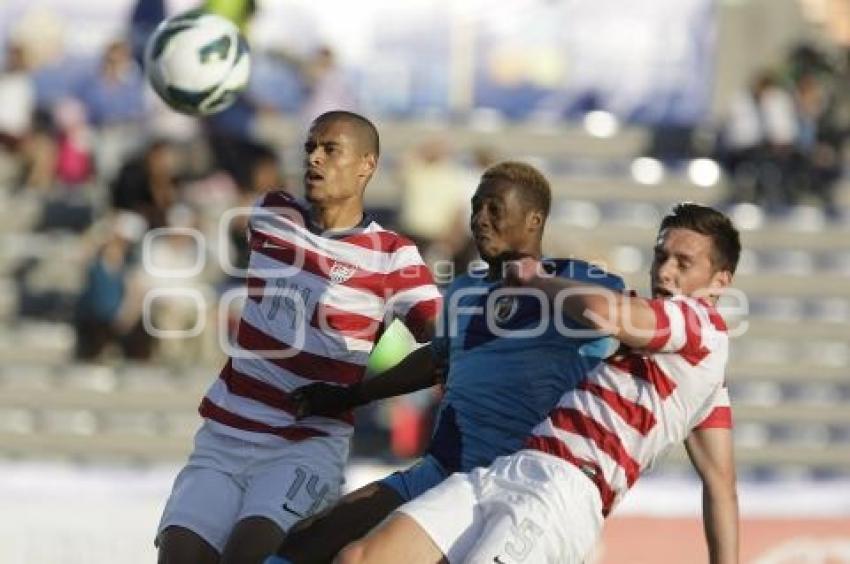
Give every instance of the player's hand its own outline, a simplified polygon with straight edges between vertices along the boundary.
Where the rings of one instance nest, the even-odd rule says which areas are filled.
[[[505,266],[505,285],[510,286],[526,286],[539,277],[542,270],[542,265],[540,260],[532,257],[525,257],[507,262]]]
[[[295,390],[291,396],[295,404],[295,418],[299,419],[313,415],[326,416],[334,416],[353,408],[364,403],[360,393],[360,388],[358,384],[348,387],[331,385],[323,382],[319,382],[304,386]]]

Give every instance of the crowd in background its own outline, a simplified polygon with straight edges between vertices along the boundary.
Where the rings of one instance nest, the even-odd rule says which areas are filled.
[[[52,38],[62,37],[60,19],[41,11],[13,26],[5,47],[0,78],[0,144],[7,181],[16,195],[38,197],[44,207],[37,231],[66,230],[84,234],[91,250],[84,288],[73,307],[25,295],[21,301],[24,312],[74,323],[77,328],[77,356],[82,359],[98,359],[112,343],[132,359],[148,359],[155,351],[151,336],[143,329],[141,301],[148,289],[162,283],[142,269],[140,243],[147,232],[164,227],[198,229],[216,241],[216,219],[226,208],[250,206],[263,190],[285,187],[279,149],[254,139],[253,126],[259,113],[273,110],[248,95],[225,113],[203,121],[177,116],[155,98],[146,83],[141,65],[144,41],[165,14],[163,1],[139,0],[130,16],[127,36],[113,39],[94,62],[66,54],[61,44],[43,40],[48,29]],[[301,80],[291,93],[309,113],[340,104],[354,106],[341,86],[337,100],[320,83],[334,71],[333,54],[322,48],[314,58],[282,60],[280,70]],[[199,250],[190,250],[195,241],[168,235],[155,239],[153,262],[164,263],[186,254],[190,264]],[[218,261],[210,255],[203,262],[212,265],[186,284],[202,284],[208,294],[234,284],[215,266]],[[230,227],[231,256],[235,267],[245,267],[247,255],[242,218],[237,217]],[[238,20],[250,17],[254,2],[209,2],[210,6]],[[189,322],[176,320],[178,327]]]
[[[328,108],[358,109],[358,101],[331,49],[322,46],[307,58],[283,52],[267,53],[285,85],[286,100],[273,101],[250,92],[227,111],[203,121],[177,116],[156,99],[146,84],[140,62],[145,38],[164,14],[161,2],[138,2],[125,36],[110,42],[95,62],[70,59],[59,45],[51,48],[34,29],[44,29],[43,21],[9,34],[0,72],[0,168],[14,194],[40,199],[44,212],[34,231],[66,230],[79,234],[84,247],[82,289],[74,296],[42,296],[25,283],[30,263],[17,269],[21,315],[70,322],[76,329],[76,357],[86,361],[120,358],[137,360],[203,358],[220,352],[211,330],[187,340],[157,340],[146,327],[152,325],[163,331],[189,331],[202,314],[232,331],[238,318],[238,302],[219,319],[218,298],[242,282],[219,267],[221,256],[237,268],[247,266],[246,216],[237,216],[228,226],[224,247],[219,246],[218,222],[225,210],[249,206],[267,189],[290,189],[281,148],[259,141],[253,126],[265,112],[285,112],[303,124]],[[809,47],[795,50],[780,70],[763,71],[733,100],[724,123],[719,126],[718,158],[728,173],[731,202],[755,202],[776,213],[795,203],[815,197],[829,217],[838,215],[834,188],[842,176],[844,143],[850,127],[850,60],[834,62]],[[401,190],[400,209],[385,211],[380,220],[414,238],[430,264],[448,260],[461,273],[476,254],[468,234],[469,200],[481,172],[500,157],[483,146],[467,156],[437,135],[398,160],[394,181]],[[399,453],[413,454],[422,429],[429,428],[421,410],[401,407],[391,415],[400,421]],[[191,270],[192,274],[178,278],[157,277],[144,266],[142,241],[148,232],[164,227],[175,228],[152,240],[147,259],[161,269]],[[209,312],[167,290],[175,287],[194,290],[209,306]],[[243,27],[250,19],[254,2],[236,2],[242,6],[230,14]],[[150,319],[145,319],[144,299],[154,289],[162,295]],[[209,2],[225,12],[235,9],[226,2]],[[190,234],[195,231],[205,234],[204,244]],[[202,269],[191,268],[201,255]]]
[[[811,200],[821,205],[827,217],[835,219],[840,215],[835,199],[835,188],[844,171],[844,145],[850,131],[850,51],[846,52],[843,60],[833,60],[813,47],[802,45],[791,51],[779,67],[761,70],[751,78],[749,85],[732,99],[720,134],[719,157],[730,179],[730,201],[756,203],[773,213],[781,213],[791,205]]]
[[[249,208],[267,189],[301,189],[288,185],[282,149],[259,139],[254,127],[263,114],[286,111],[302,125],[329,108],[357,109],[357,101],[330,49],[322,46],[307,58],[281,51],[265,54],[292,87],[284,92],[290,100],[275,105],[250,91],[228,110],[204,120],[176,115],[152,94],[141,69],[144,41],[164,14],[162,1],[139,0],[131,15],[127,35],[110,41],[96,60],[80,60],[66,54],[60,45],[46,46],[36,29],[52,28],[61,37],[61,22],[42,13],[12,29],[0,65],[0,178],[13,198],[37,199],[42,213],[31,229],[35,233],[74,233],[79,241],[78,265],[83,279],[78,292],[63,294],[31,284],[39,263],[25,260],[13,272],[18,287],[18,316],[71,323],[76,333],[74,356],[83,362],[215,362],[222,354],[217,332],[234,333],[239,318],[240,300],[219,307],[229,290],[243,287],[242,277],[224,271],[222,260],[239,270],[247,266],[249,250],[246,238],[247,214],[236,215],[225,227],[226,237],[219,238],[220,221],[226,209]],[[459,163],[447,140],[435,137],[406,157],[395,180],[410,188],[402,200],[403,218],[394,210],[375,210],[382,223],[407,230],[428,253],[431,261],[452,259],[462,271],[475,252],[468,235],[468,201],[479,174],[493,159],[485,150],[473,156],[469,166]],[[399,401],[370,418],[391,429],[395,453],[412,457],[426,438],[431,395]],[[244,27],[253,13],[253,2],[210,1],[206,3]],[[386,431],[366,429],[362,440],[384,449]],[[423,198],[440,213],[421,214]],[[157,338],[169,332],[183,332],[179,339]],[[151,306],[144,301],[153,292],[159,297]],[[186,272],[174,278],[160,273]],[[189,290],[203,300],[186,297]]]

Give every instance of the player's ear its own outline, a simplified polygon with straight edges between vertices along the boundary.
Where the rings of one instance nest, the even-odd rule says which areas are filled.
[[[533,210],[528,213],[526,220],[526,224],[528,229],[534,231],[542,231],[543,227],[544,219],[543,213],[537,210]]]
[[[364,155],[361,161],[361,173],[363,176],[370,177],[373,175],[377,167],[377,156],[373,153],[368,153]]]
[[[726,288],[731,284],[732,280],[732,275],[730,271],[726,270],[717,270],[712,277],[711,281],[710,286],[712,290],[722,290]]]

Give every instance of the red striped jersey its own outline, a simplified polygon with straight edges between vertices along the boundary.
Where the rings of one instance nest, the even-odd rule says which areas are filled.
[[[438,310],[442,298],[414,243],[368,219],[353,229],[321,233],[310,222],[307,209],[285,192],[271,192],[262,197],[252,210],[249,222],[251,252],[247,275],[248,292],[230,358],[202,401],[200,413],[215,430],[256,442],[276,441],[278,437],[295,441],[317,436],[350,437],[354,420],[350,412],[335,418],[309,417],[296,422],[290,394],[299,387],[318,381],[349,387],[363,378],[367,359],[382,329],[392,318],[400,318],[420,341],[430,338],[428,329]]]
[[[548,417],[533,430],[526,446],[561,458],[577,466],[594,481],[601,494],[604,514],[608,514],[637,479],[672,445],[682,442],[694,428],[731,427],[731,412],[724,377],[728,353],[728,338],[724,322],[715,309],[706,301],[677,296],[669,299],[656,299],[649,302],[656,315],[657,325],[653,339],[644,351],[615,356],[598,365],[578,387],[563,395]]]

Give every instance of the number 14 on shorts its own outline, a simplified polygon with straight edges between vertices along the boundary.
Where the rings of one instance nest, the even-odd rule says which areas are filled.
[[[295,467],[295,476],[285,494],[285,499],[281,506],[283,510],[301,519],[314,513],[321,505],[329,490],[329,486],[326,482],[319,488],[320,479],[319,475],[311,473],[301,467]],[[306,497],[307,507],[305,508],[304,498]]]

